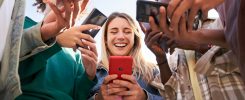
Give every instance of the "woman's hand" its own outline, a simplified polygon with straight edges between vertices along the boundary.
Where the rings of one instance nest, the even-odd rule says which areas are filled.
[[[119,86],[119,87],[126,88],[127,88],[127,90],[116,93],[116,95],[118,95],[123,97],[123,100],[146,100],[147,98],[147,96],[143,89],[140,87],[135,78],[133,75],[121,75],[121,76],[123,80],[113,80],[113,83]]]
[[[86,72],[90,80],[93,80],[95,77],[96,73],[97,61],[98,55],[95,43],[94,43],[87,41],[84,39],[82,42],[84,45],[85,46],[89,48],[87,49],[81,47],[77,48],[81,51],[82,57],[82,61]]]
[[[69,29],[68,29],[61,34],[57,36],[57,42],[63,47],[73,48],[75,51],[78,47],[78,46],[82,47],[85,46],[82,41],[83,40],[90,41],[88,42],[95,43],[95,41],[90,35],[82,33],[82,31],[83,31],[91,29],[98,29],[101,27],[94,25],[82,25],[77,27],[73,27]]]
[[[52,11],[49,12],[45,18],[44,17],[43,23],[40,30],[41,30],[41,34],[43,41],[45,41],[58,35],[62,30],[67,29],[68,29],[73,26],[75,21],[77,17],[82,11],[86,6],[88,2],[88,0],[84,0],[82,4],[81,3],[80,5],[78,0],[67,1],[69,0],[63,0],[61,1],[64,5],[61,9],[57,8],[54,4],[49,1],[46,1],[49,5],[52,10]]]
[[[87,34],[81,33],[82,31],[92,29],[96,29],[101,28],[95,25],[83,25],[78,27],[73,27],[65,31],[61,34],[57,36],[57,42],[63,47],[73,48],[73,50],[76,50],[77,48],[81,51],[82,57],[82,61],[87,74],[90,80],[93,80],[96,74],[97,61],[98,55],[95,43],[95,41],[91,36]],[[86,49],[81,47],[89,47]]]
[[[106,76],[103,82],[103,83],[100,88],[100,92],[96,95],[95,100],[118,100],[122,99],[122,97],[118,95],[115,94],[122,91],[126,91],[127,89],[128,88],[121,87],[113,83],[110,83],[118,77],[117,75],[109,75],[107,76]]]

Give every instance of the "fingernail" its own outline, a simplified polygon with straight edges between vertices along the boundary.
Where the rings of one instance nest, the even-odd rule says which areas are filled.
[[[87,40],[83,39],[80,40],[83,42],[87,42]]]
[[[101,26],[98,26],[94,29],[101,29]]]

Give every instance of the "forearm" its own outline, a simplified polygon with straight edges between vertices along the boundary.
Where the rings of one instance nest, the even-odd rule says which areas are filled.
[[[40,26],[40,31],[41,37],[43,41],[47,41],[54,37],[56,37],[58,34],[58,32],[59,34],[62,28],[56,25],[56,23],[51,23],[49,24],[43,24],[41,28]],[[50,28],[51,27],[53,28]]]
[[[209,29],[200,29],[196,31],[191,33],[192,34],[191,37],[192,35],[191,39],[195,42],[199,44],[209,44],[218,45],[222,47],[228,48],[228,45],[227,45],[224,33],[224,30],[222,29],[217,30],[211,29],[213,30]]]
[[[167,61],[166,55],[162,56],[158,56],[157,58],[157,62],[159,67],[161,78],[162,85],[163,84],[164,84],[168,81],[172,74]]]

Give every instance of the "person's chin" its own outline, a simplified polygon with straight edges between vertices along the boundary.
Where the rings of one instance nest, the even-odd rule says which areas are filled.
[[[118,52],[120,53],[116,53],[116,56],[125,56],[125,53],[121,52],[122,53]]]

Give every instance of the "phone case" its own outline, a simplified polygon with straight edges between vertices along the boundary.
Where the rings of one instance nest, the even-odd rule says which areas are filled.
[[[124,74],[131,75],[132,73],[133,58],[130,56],[110,56],[109,61],[109,73],[110,75],[115,74],[119,75],[118,76],[118,79],[121,79],[121,75]]]
[[[99,9],[94,8],[88,16],[84,21],[82,24],[82,25],[87,24],[92,24],[97,25],[102,27],[105,22],[106,22],[107,18],[103,13],[98,10]],[[95,30],[92,29],[88,30],[82,32],[90,35],[94,38],[97,34],[99,31],[100,30]]]
[[[149,16],[153,16],[156,22],[157,24],[158,22],[158,18],[160,5],[161,6],[167,7],[168,5],[169,4],[153,1],[143,1],[139,0],[141,1],[138,0],[137,3],[136,14],[137,12],[136,17],[137,21],[142,22],[149,22]]]

